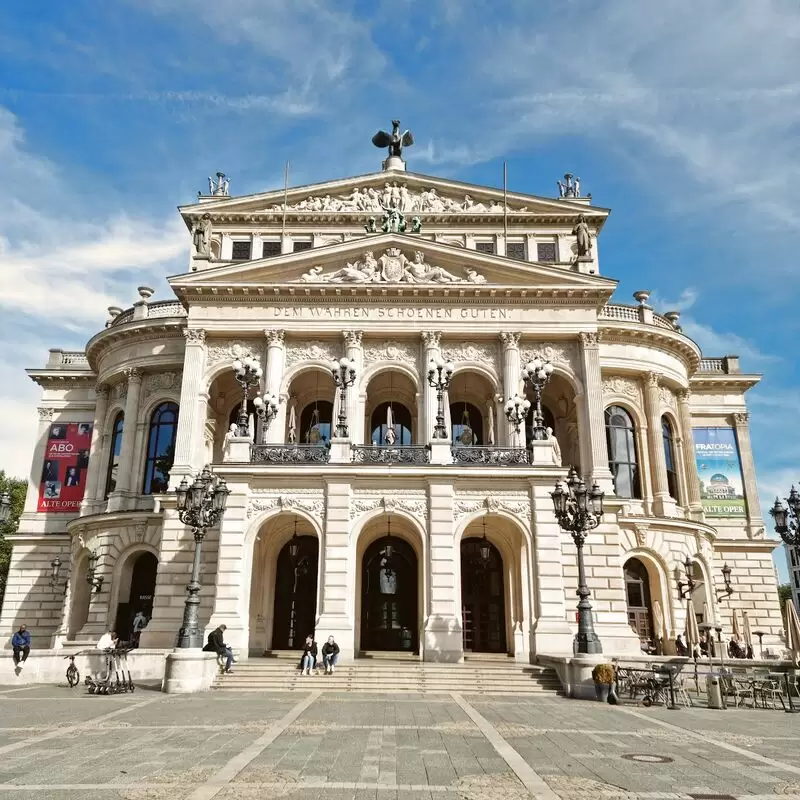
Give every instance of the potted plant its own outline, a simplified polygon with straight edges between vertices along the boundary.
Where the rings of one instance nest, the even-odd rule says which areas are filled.
[[[592,676],[595,686],[597,700],[601,702],[608,702],[609,695],[611,687],[615,680],[614,669],[611,664],[597,664],[592,671]]]

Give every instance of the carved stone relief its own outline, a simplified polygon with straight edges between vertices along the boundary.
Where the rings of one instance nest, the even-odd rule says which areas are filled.
[[[637,381],[631,378],[623,377],[610,377],[603,379],[602,384],[603,394],[607,396],[614,395],[626,397],[632,400],[639,402],[641,398],[639,387]]]
[[[263,344],[257,340],[234,340],[212,339],[209,343],[207,354],[207,364],[213,365],[222,361],[232,361],[236,359],[253,358],[261,362],[263,358]]]
[[[327,362],[332,361],[341,357],[341,346],[327,341],[288,341],[286,347],[286,364],[287,368],[301,362],[313,360],[321,360]]]
[[[113,402],[121,404],[125,404],[127,397],[127,382],[123,381],[120,381],[113,386],[112,393]]]
[[[383,341],[385,342],[367,343],[364,349],[364,363],[368,363],[388,361],[393,361],[407,363],[411,365],[416,365],[418,358],[418,347],[408,342],[396,341]]]
[[[667,408],[677,412],[677,401],[674,393],[668,386],[659,386],[659,400],[662,408]]]
[[[162,391],[179,390],[181,385],[182,377],[182,372],[167,372],[165,373],[159,373],[149,374],[145,376],[142,392],[143,398],[145,399],[154,394]]]
[[[321,489],[312,489],[273,494],[250,498],[247,508],[247,518],[251,519],[259,513],[277,508],[290,513],[294,510],[302,510],[318,521],[322,525],[325,512],[325,499]]]
[[[442,350],[442,358],[446,361],[451,361],[457,364],[464,361],[472,361],[483,362],[493,367],[496,367],[497,346],[493,343],[479,342],[462,342],[457,344],[446,343]]]
[[[360,492],[355,493],[350,502],[350,517],[351,521],[376,509],[382,509],[388,513],[403,511],[415,517],[424,524],[427,518],[428,506],[427,500],[423,492],[419,490],[393,491],[393,495],[375,496],[366,495]]]
[[[490,493],[483,497],[457,498],[454,502],[454,518],[456,522],[465,516],[484,509],[491,513],[504,512],[515,516],[529,526],[531,519],[531,510],[530,501],[527,495],[523,493],[511,493],[500,495]]]
[[[522,366],[536,357],[550,362],[554,364],[560,364],[572,368],[577,359],[576,344],[573,342],[542,342],[540,343],[532,343],[521,351],[520,359]]]

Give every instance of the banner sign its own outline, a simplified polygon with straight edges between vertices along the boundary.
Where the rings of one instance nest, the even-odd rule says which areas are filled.
[[[706,517],[737,517],[746,516],[747,510],[744,495],[741,461],[734,429],[727,427],[693,428],[695,454],[702,504]]]
[[[62,513],[78,513],[84,496],[92,433],[93,423],[69,423],[59,422],[51,425],[47,439],[37,507],[37,512]]]

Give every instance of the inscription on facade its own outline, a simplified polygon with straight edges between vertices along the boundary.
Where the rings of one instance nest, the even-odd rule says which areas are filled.
[[[379,307],[355,306],[337,306],[328,307],[276,306],[271,308],[272,316],[279,318],[310,319],[413,319],[436,320],[471,320],[475,319],[496,320],[512,320],[512,311],[506,308],[466,307],[456,309],[437,307],[433,308],[400,306]]]

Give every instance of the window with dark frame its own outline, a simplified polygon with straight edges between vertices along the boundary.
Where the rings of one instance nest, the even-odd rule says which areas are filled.
[[[495,254],[495,243],[490,241],[487,242],[476,242],[476,251],[481,252],[487,254]]]
[[[553,263],[557,262],[556,242],[539,242],[537,245],[537,262],[548,262]]]
[[[527,260],[526,253],[526,247],[524,242],[507,242],[506,247],[506,257],[523,261]]]
[[[633,422],[629,414],[624,408],[617,406],[609,406],[605,412],[605,416],[609,463],[612,474],[615,492],[618,497],[627,498],[641,498],[641,490],[635,441],[635,430]]]
[[[251,256],[251,248],[252,244],[251,241],[234,241],[232,244],[232,260],[250,260]]]
[[[293,252],[299,252],[312,249],[312,242],[309,240],[302,240],[300,241],[293,241]]]
[[[279,241],[262,241],[262,258],[267,258],[282,254],[281,253],[281,242]]]
[[[152,494],[160,494],[166,492],[168,487],[169,472],[172,467],[173,462],[179,410],[178,405],[172,402],[165,402],[158,405],[151,416],[149,431],[142,493],[147,495]]]
[[[668,489],[670,495],[674,500],[679,501],[678,490],[678,478],[675,458],[674,437],[671,423],[666,416],[662,416],[661,423],[666,469]]]
[[[115,490],[120,459],[124,425],[124,413],[120,411],[115,417],[112,429],[111,443],[106,477],[105,496],[106,498]]]

